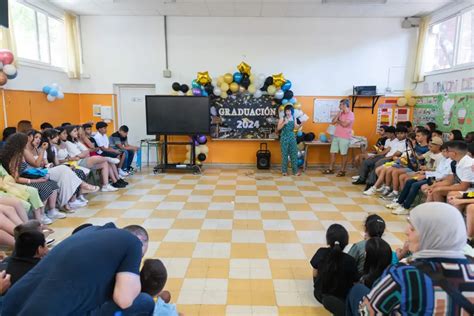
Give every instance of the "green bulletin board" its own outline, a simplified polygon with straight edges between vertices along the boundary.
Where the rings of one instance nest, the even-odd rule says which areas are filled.
[[[438,125],[438,129],[444,132],[448,132],[453,129],[458,129],[462,131],[463,135],[471,131],[474,131],[474,93],[455,93],[451,94],[442,94],[434,96],[417,97],[417,103],[414,109],[413,120],[413,125],[424,125],[428,122],[433,121]]]

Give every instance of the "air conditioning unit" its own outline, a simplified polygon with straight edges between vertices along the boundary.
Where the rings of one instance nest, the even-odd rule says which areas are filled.
[[[402,28],[408,29],[411,28],[415,27],[419,27],[420,22],[420,18],[414,17],[405,17],[401,24]]]

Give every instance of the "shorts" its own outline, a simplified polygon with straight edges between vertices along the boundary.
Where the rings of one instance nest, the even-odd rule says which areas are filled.
[[[87,164],[87,160],[85,159],[80,159],[78,163],[79,166],[86,168],[88,168]]]
[[[347,155],[350,144],[350,139],[347,139],[338,137],[334,137],[332,140],[330,149],[330,153],[338,153],[338,152],[342,155]]]

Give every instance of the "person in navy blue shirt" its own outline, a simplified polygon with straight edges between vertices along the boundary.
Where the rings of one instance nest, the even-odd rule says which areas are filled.
[[[92,226],[81,229],[52,249],[48,255],[38,263],[35,267],[13,286],[9,290],[4,298],[2,316],[41,315],[115,315],[118,311],[123,315],[151,315],[154,308],[154,302],[151,296],[145,293],[141,293],[141,287],[139,271],[141,260],[148,247],[148,235],[145,229],[136,225],[128,226],[122,229],[116,228],[114,224],[109,223],[101,227]]]

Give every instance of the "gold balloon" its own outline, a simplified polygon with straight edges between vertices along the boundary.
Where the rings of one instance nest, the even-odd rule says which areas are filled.
[[[204,72],[198,72],[198,75],[196,80],[199,84],[204,85],[208,84],[208,83],[212,82],[212,80],[209,75],[207,70]]]
[[[411,98],[413,95],[413,91],[411,90],[405,90],[404,92],[404,96],[407,100]]]
[[[220,96],[222,99],[226,99],[228,96],[228,95],[226,91],[222,91]]]
[[[273,85],[269,85],[271,86],[268,86],[267,90],[268,94],[273,95],[274,95],[276,91],[276,87]]]
[[[251,74],[249,77],[250,82],[253,83],[255,80],[256,79],[254,74]]]
[[[8,80],[7,76],[1,71],[0,72],[0,86],[2,86],[6,84]]]
[[[175,90],[171,91],[171,95],[176,96],[178,96],[178,91],[173,91]]]
[[[219,88],[224,81],[224,77],[223,76],[219,76],[217,80],[217,85]]]
[[[228,73],[227,72],[224,76],[224,82],[228,84],[231,84],[233,82],[233,78],[232,74]]]
[[[242,61],[237,67],[237,68],[239,71],[239,72],[250,75],[251,67],[252,66],[250,66],[246,63]]]
[[[254,94],[256,92],[256,88],[255,85],[251,84],[250,84],[248,88],[249,93]]]
[[[240,85],[239,90],[242,94],[243,93],[246,91],[245,87],[241,86]]]
[[[189,96],[193,96],[193,93],[191,89],[187,91],[186,95]]]
[[[305,146],[304,142],[301,142],[297,144],[297,148],[300,150],[304,150]]]
[[[399,106],[403,106],[407,105],[407,99],[404,97],[402,97],[397,100],[397,105]]]
[[[236,82],[232,82],[230,85],[230,90],[235,93],[236,92],[239,90],[239,86]]]
[[[283,112],[285,108],[285,107],[286,106],[282,105],[280,106],[279,107],[279,112]]]
[[[282,86],[285,82],[286,81],[282,73],[278,73],[280,74],[273,75],[273,85],[277,87],[278,88]]]
[[[293,107],[295,109],[300,109],[301,107],[301,103],[298,102],[294,104]]]
[[[220,87],[222,91],[227,92],[228,89],[229,91],[229,84],[225,82],[223,82]]]
[[[409,106],[413,106],[411,107],[415,106],[417,101],[416,98],[412,97],[411,96],[408,100],[408,102],[407,102]]]

